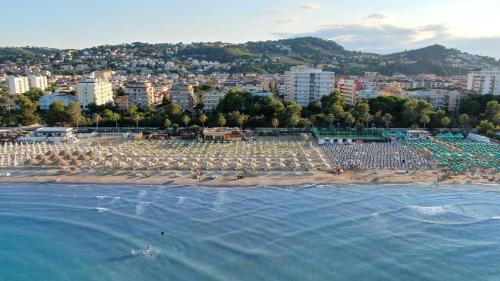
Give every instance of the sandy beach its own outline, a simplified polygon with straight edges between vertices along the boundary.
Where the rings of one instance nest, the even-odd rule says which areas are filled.
[[[421,170],[404,173],[398,173],[392,170],[358,172],[354,171],[347,171],[341,175],[336,175],[319,171],[299,173],[295,172],[271,172],[247,175],[243,178],[238,178],[239,173],[230,173],[218,172],[215,178],[211,174],[203,175],[197,179],[193,173],[173,171],[145,173],[104,173],[100,171],[94,171],[63,173],[57,170],[21,171],[10,171],[7,177],[3,171],[4,176],[0,177],[0,183],[53,183],[76,184],[119,184],[136,185],[167,185],[222,186],[236,187],[241,186],[292,186],[310,184],[330,184],[334,185],[343,184],[392,184],[399,183],[403,184],[416,182],[427,183],[462,184],[477,183],[500,184],[499,178],[485,175],[481,176],[461,175],[445,176],[432,170]]]

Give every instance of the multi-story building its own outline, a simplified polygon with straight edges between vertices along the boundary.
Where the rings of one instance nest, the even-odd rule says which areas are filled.
[[[43,110],[48,110],[50,106],[51,105],[56,102],[62,102],[66,107],[69,103],[74,102],[78,102],[78,97],[75,95],[68,94],[64,93],[51,93],[40,97],[39,101],[40,109]]]
[[[29,83],[27,77],[19,77],[11,76],[9,77],[8,78],[9,92],[11,95],[22,94],[30,90]]]
[[[351,106],[355,106],[359,98],[358,97],[358,90],[360,89],[360,85],[359,82],[353,79],[345,78],[343,78],[338,81],[337,86],[338,90],[343,98],[344,105],[345,104]]]
[[[290,71],[285,72],[285,83],[283,96],[286,102],[290,102],[294,101],[305,107],[309,105],[310,103],[320,101],[321,97],[329,95],[334,89],[334,72],[326,72],[319,69],[308,68],[301,66],[292,67]]]
[[[43,91],[44,91],[47,89],[48,85],[47,78],[46,76],[42,76],[30,75],[29,77],[28,75],[29,86],[32,88],[37,88]]]
[[[488,68],[489,69],[484,69],[480,71],[475,71],[468,74],[467,85],[467,90],[483,95],[500,95],[500,69],[496,69]]]
[[[365,100],[376,99],[379,95],[380,97],[380,92],[371,88],[368,88],[360,91],[358,91],[357,95],[360,100]]]
[[[450,91],[447,93],[448,99],[448,111],[453,112],[458,112],[461,100],[465,96],[464,93],[454,90],[455,91]]]
[[[137,105],[135,106],[144,107],[153,106],[162,101],[156,99],[155,91],[150,82],[142,81],[132,81],[127,83],[127,88],[126,86],[125,92],[128,97],[128,106]]]
[[[448,96],[443,92],[439,92],[431,90],[432,91],[408,91],[404,93],[404,96],[411,99],[422,100],[428,101],[432,106],[433,109],[447,109],[448,107]]]
[[[214,90],[215,91],[209,91],[205,92],[203,96],[203,100],[204,110],[208,112],[210,112],[214,111],[217,107],[220,101],[225,95],[222,91],[218,91]]]
[[[106,81],[96,78],[86,78],[81,80],[77,86],[77,90],[78,100],[82,108],[86,109],[89,104],[94,103],[97,105],[104,105],[109,103],[113,103],[113,96],[112,85],[110,82]]]
[[[192,110],[195,105],[197,104],[197,100],[194,94],[194,90],[192,85],[190,85],[183,83],[179,83],[174,85],[173,86],[171,92],[171,101],[181,106],[182,110]]]

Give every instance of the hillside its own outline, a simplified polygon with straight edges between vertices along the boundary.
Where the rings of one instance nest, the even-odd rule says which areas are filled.
[[[0,57],[19,57],[40,56],[47,55],[55,53],[61,50],[51,48],[35,47],[0,47]]]
[[[234,72],[280,73],[297,64],[323,65],[325,69],[332,70],[342,75],[351,74],[357,75],[369,71],[376,71],[388,76],[396,73],[411,74],[432,73],[439,75],[451,75],[464,74],[473,69],[492,66],[499,66],[500,63],[493,58],[468,54],[459,50],[447,48],[440,45],[434,45],[419,49],[384,55],[351,51],[345,49],[334,41],[311,37],[298,38],[251,42],[236,44],[218,42],[182,44],[157,44],[139,43],[99,46],[75,51],[72,57],[80,63],[88,63],[90,70],[105,66],[111,69],[133,71],[127,67],[127,62],[112,53],[120,52],[128,55],[124,56],[129,60],[131,54],[137,59],[151,59],[165,61],[173,60],[182,63],[188,71],[201,71],[188,65],[190,60],[207,61],[215,61],[230,65],[221,71]],[[0,48],[0,62],[8,60],[13,61],[17,58],[40,58],[44,56],[50,56],[61,50],[45,48],[25,47],[23,48]],[[158,67],[151,67],[152,72],[162,72]],[[58,71],[56,64],[53,70]]]

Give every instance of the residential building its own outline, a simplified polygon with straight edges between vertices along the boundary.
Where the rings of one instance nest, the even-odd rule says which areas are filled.
[[[344,104],[351,106],[355,106],[357,101],[358,101],[358,86],[357,81],[353,79],[343,78],[338,81],[337,86],[338,90],[343,98],[343,99]]]
[[[194,94],[194,90],[192,85],[190,85],[183,83],[179,83],[174,85],[173,85],[171,93],[171,101],[181,106],[182,110],[192,110],[195,105],[197,104],[197,100]]]
[[[137,105],[135,106],[144,107],[153,106],[162,101],[156,99],[155,91],[150,82],[142,81],[129,81],[126,86],[125,92],[128,97],[128,106]]]
[[[448,111],[451,112],[458,112],[461,100],[465,95],[462,93],[458,91],[454,90],[455,91],[450,91],[447,93],[448,99]]]
[[[101,71],[95,71],[92,73],[93,77],[99,79],[107,81],[110,81],[112,76],[112,72],[110,71],[105,70]]]
[[[90,103],[94,103],[97,105],[104,105],[109,103],[113,103],[113,96],[112,85],[110,82],[106,81],[96,78],[85,78],[79,82],[77,86],[77,90],[78,100],[82,108],[86,109]]]
[[[489,69],[484,69],[480,71],[475,71],[468,74],[467,85],[467,89],[475,93],[483,95],[500,95],[500,69],[488,68]]]
[[[357,92],[357,95],[359,99],[364,100],[368,100],[378,98],[376,97],[380,96],[380,92],[375,90],[371,88],[368,88]]]
[[[37,88],[43,91],[44,91],[47,89],[48,85],[47,78],[46,76],[42,76],[30,75],[28,78],[30,88]]]
[[[290,71],[285,72],[285,84],[283,96],[286,102],[296,102],[304,107],[308,106],[310,103],[320,101],[321,97],[329,95],[334,89],[334,72],[326,72],[319,69],[308,68],[303,66],[295,66],[297,67],[292,67]]]
[[[59,93],[55,92],[57,93],[51,93],[40,97],[39,101],[39,105],[41,110],[48,110],[50,106],[51,105],[56,102],[62,102],[66,107],[69,103],[74,102],[78,102],[78,97],[75,95],[73,95],[65,93]]]
[[[115,105],[121,110],[124,110],[128,108],[129,107],[128,100],[128,96],[116,96],[114,100]]]
[[[210,112],[214,111],[217,107],[220,101],[225,95],[225,93],[221,91],[213,90],[215,91],[209,91],[205,92],[203,96],[203,100],[204,110],[208,112]]]
[[[30,90],[28,79],[27,77],[21,77],[11,76],[6,80],[8,80],[9,90],[9,94],[14,95],[18,94],[22,94]]]
[[[448,97],[445,93],[441,92],[433,91],[408,91],[404,93],[405,97],[418,100],[423,100],[427,101],[431,104],[433,109],[447,109],[448,107]]]

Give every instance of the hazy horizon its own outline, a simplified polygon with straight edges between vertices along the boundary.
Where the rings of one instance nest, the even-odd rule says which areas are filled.
[[[98,46],[138,42],[149,43],[169,43],[216,42],[239,43],[308,36],[332,40],[349,50],[385,54],[437,44],[474,54],[500,58],[500,32],[495,25],[500,3],[494,0],[423,0],[418,3],[401,3],[395,0],[353,1],[301,0],[277,0],[270,3],[260,0],[250,2],[185,0],[181,2],[175,1],[147,0],[139,2],[131,0],[112,0],[104,2],[90,0],[83,2],[56,0],[46,2],[26,0],[20,10],[18,2],[10,1],[3,4],[5,13],[0,20],[0,46],[11,47],[31,46],[64,49],[79,49]]]

